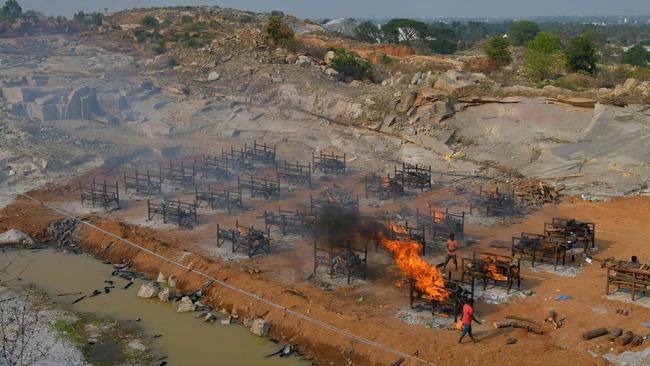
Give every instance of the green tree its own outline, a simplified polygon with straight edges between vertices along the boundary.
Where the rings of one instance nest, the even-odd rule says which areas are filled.
[[[602,30],[598,29],[594,27],[591,27],[586,29],[582,32],[581,36],[588,39],[594,43],[600,46],[606,45],[608,36],[606,32]]]
[[[0,9],[0,18],[5,19],[10,21],[14,21],[22,17],[22,9],[16,0],[6,0],[5,4]]]
[[[268,21],[265,28],[266,33],[268,37],[274,45],[288,48],[289,49],[295,49],[297,45],[297,41],[294,33],[292,29],[287,25],[283,22],[283,18],[280,16],[271,16]]]
[[[367,60],[358,58],[356,55],[342,48],[334,50],[335,56],[330,64],[333,69],[346,76],[352,77],[358,80],[361,80],[369,77],[372,69],[372,64]]]
[[[493,36],[488,42],[484,50],[486,56],[500,66],[504,66],[510,64],[512,61],[512,57],[510,52],[508,48],[510,45],[509,40],[503,37]]]
[[[650,62],[650,53],[645,47],[640,44],[637,44],[631,48],[626,52],[622,56],[622,62],[627,64],[644,67],[647,67]]]
[[[357,26],[353,32],[354,38],[360,41],[371,43],[377,43],[381,38],[382,33],[381,32],[377,25],[369,21],[364,21]]]
[[[541,80],[550,78],[556,76],[561,72],[563,61],[562,46],[559,38],[554,34],[546,32],[539,32],[535,38],[527,44],[528,46],[524,54],[524,71],[528,77],[534,80]]]
[[[437,38],[427,42],[428,48],[435,53],[444,54],[453,54],[458,49],[457,42],[447,39],[441,38]]]
[[[509,28],[508,33],[509,37],[514,45],[519,46],[523,46],[535,38],[540,31],[539,26],[535,22],[527,21],[519,21],[513,23]]]
[[[141,20],[141,25],[143,25],[145,27],[155,27],[159,25],[158,21],[154,16],[150,15],[145,15]]]
[[[592,75],[596,73],[596,65],[598,58],[595,44],[589,39],[582,36],[572,38],[570,45],[565,52],[566,64],[567,69],[572,72],[585,72]]]
[[[390,20],[389,22],[382,26],[382,32],[386,40],[395,43],[402,41],[408,42],[413,40],[425,38],[428,34],[428,24],[411,19],[399,18]]]

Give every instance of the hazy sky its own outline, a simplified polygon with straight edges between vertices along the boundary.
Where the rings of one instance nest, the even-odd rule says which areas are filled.
[[[51,15],[62,15],[69,16],[80,10],[87,12],[94,11],[127,9],[134,7],[142,7],[184,5],[214,5],[256,11],[280,10],[299,17],[308,18],[362,17],[367,18],[413,17],[424,18],[455,17],[500,17],[578,15],[631,15],[650,14],[650,0],[204,0],[200,1],[182,0],[18,0],[25,10],[35,10]]]

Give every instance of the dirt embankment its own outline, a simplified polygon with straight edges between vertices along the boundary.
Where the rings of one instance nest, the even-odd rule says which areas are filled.
[[[324,49],[335,48],[344,48],[356,53],[361,57],[369,60],[375,64],[381,63],[384,55],[400,58],[415,55],[414,50],[408,46],[404,45],[382,44],[375,45],[351,41],[310,35],[302,35],[297,37],[304,44]]]

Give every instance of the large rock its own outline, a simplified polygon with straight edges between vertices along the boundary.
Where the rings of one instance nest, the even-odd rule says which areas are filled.
[[[251,333],[252,333],[258,336],[263,337],[268,335],[271,327],[271,323],[269,321],[259,318],[254,320],[253,319],[250,329]]]
[[[434,89],[438,89],[445,92],[450,93],[456,91],[465,87],[473,85],[474,83],[468,76],[455,70],[449,70],[439,76],[434,85]]]
[[[34,94],[31,90],[20,87],[9,87],[7,88],[3,88],[2,91],[3,96],[8,103],[17,103],[32,102],[36,96]]]
[[[326,65],[327,65],[331,64],[332,60],[336,57],[336,53],[333,51],[329,51],[325,53],[323,60]]]
[[[639,82],[636,79],[632,78],[628,78],[623,85],[623,89],[624,88],[631,91],[637,86]]]
[[[86,101],[86,108],[89,108],[87,97],[94,94],[93,90],[86,86],[74,89],[67,97],[67,102],[64,109],[64,115],[66,119],[82,119],[82,96]]]
[[[158,295],[159,300],[162,302],[169,302],[170,292],[169,288],[165,288],[165,289],[161,291]]]
[[[356,28],[360,23],[359,21],[351,18],[340,18],[334,19],[329,21],[323,25],[323,28],[330,32],[342,34],[348,36],[352,36]]]
[[[417,97],[417,93],[415,92],[409,92],[402,96],[402,97],[397,107],[397,111],[401,113],[405,113],[411,109],[411,108],[414,104]]]
[[[312,65],[312,61],[310,57],[303,55],[299,55],[301,56],[298,56],[295,62],[296,65],[301,66],[310,66]]]
[[[557,100],[562,103],[567,104],[578,107],[587,108],[595,108],[596,100],[588,98],[574,97],[558,95]]]
[[[0,234],[0,245],[25,245],[29,246],[34,244],[34,241],[28,235],[21,231],[14,229],[12,229]]]
[[[137,296],[141,298],[152,298],[156,297],[158,293],[158,289],[151,283],[146,283],[141,285],[138,291]]]
[[[214,72],[210,72],[207,78],[207,81],[214,81],[219,79],[220,78],[220,74],[216,72],[212,71]]]
[[[60,119],[60,114],[58,105],[53,104],[49,104],[27,103],[27,113],[29,117],[37,119],[41,121],[49,121],[56,120]]]
[[[178,313],[191,312],[195,311],[196,310],[196,306],[189,297],[185,296],[183,297],[182,297],[179,303],[177,310]]]

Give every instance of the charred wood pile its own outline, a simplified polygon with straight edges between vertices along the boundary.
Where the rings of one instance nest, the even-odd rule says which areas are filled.
[[[367,273],[367,268],[368,248],[366,244],[363,248],[356,248],[349,242],[343,245],[337,245],[330,241],[328,244],[321,244],[319,240],[314,240],[314,266],[313,273],[316,274],[317,270],[320,266],[326,267],[331,278],[339,276],[345,276],[347,280],[347,284],[351,283],[352,276],[356,275],[362,277],[365,281]]]
[[[206,203],[213,210],[225,208],[229,213],[235,208],[243,208],[241,187],[233,188],[226,188],[218,189],[210,187],[200,189],[195,187],[195,201],[197,204],[197,208],[202,203]]]
[[[311,214],[301,212],[297,210],[293,211],[282,210],[279,206],[277,212],[271,211],[265,211],[264,215],[265,225],[267,231],[273,226],[277,227],[283,235],[311,233],[315,230],[316,220],[316,216]]]
[[[103,183],[98,184],[94,178],[93,178],[92,182],[85,186],[79,181],[78,188],[82,207],[86,203],[90,202],[94,209],[97,205],[107,211],[120,208],[119,190],[117,181],[114,185],[108,184],[104,179]]]
[[[595,247],[595,223],[579,221],[575,219],[559,218],[553,218],[551,223],[544,223],[544,234],[547,236],[552,237],[565,242],[572,242],[573,247],[582,246],[586,253],[591,248]],[[574,237],[572,239],[572,232]],[[577,241],[574,243],[571,241]]]
[[[566,242],[564,240],[541,234],[521,233],[520,237],[512,237],[511,256],[520,258],[526,260],[530,260],[533,268],[536,262],[542,263],[546,260],[553,261],[555,271],[559,264],[565,265],[566,261],[566,253],[568,249]]]
[[[502,193],[497,187],[494,191],[484,190],[482,186],[481,186],[478,193],[472,191],[470,198],[470,214],[474,213],[474,210],[489,217],[504,217],[513,216],[515,213],[515,195],[514,191],[507,193]]]
[[[425,229],[425,232],[429,232],[431,236],[431,241],[448,239],[450,234],[454,234],[455,238],[459,240],[463,240],[464,236],[465,213],[450,213],[447,207],[444,211],[436,209],[430,204],[428,206],[428,214],[422,214],[418,208],[416,211],[417,226]]]
[[[520,268],[520,261],[512,257],[484,252],[478,253],[474,252],[472,258],[467,258],[463,257],[461,260],[461,282],[471,285],[472,289],[474,288],[476,279],[483,281],[483,290],[485,290],[489,281],[493,281],[495,285],[503,283],[507,285],[507,292],[509,292],[516,281],[518,289],[521,285]]]
[[[365,194],[366,198],[374,197],[381,200],[385,200],[402,196],[404,193],[404,188],[398,179],[389,175],[385,176],[381,176],[372,172],[364,177]]]
[[[557,205],[561,200],[562,195],[561,192],[564,188],[559,188],[557,189],[548,185],[544,182],[540,180],[527,180],[516,185],[515,190],[515,196],[518,201],[529,208],[541,208],[544,204],[551,203]]]
[[[394,169],[394,176],[404,188],[416,188],[422,191],[432,188],[432,174],[431,166],[427,167],[403,163],[401,169],[396,165]]]
[[[317,156],[314,151],[312,154],[312,165],[314,172],[318,170],[319,171],[324,174],[344,174],[346,171],[346,155],[337,155],[333,153],[326,154],[321,151]]]
[[[217,247],[221,247],[226,242],[231,243],[233,253],[244,252],[249,258],[257,255],[270,253],[270,242],[271,242],[269,230],[260,230],[253,227],[248,227],[241,225],[237,221],[234,229],[225,229],[217,225]]]
[[[340,207],[344,212],[359,214],[359,200],[358,196],[353,195],[353,193],[335,185],[331,187],[325,189],[320,192],[319,197],[310,196],[310,210],[312,215],[318,215],[318,212],[327,207]]]
[[[149,196],[158,196],[162,194],[162,177],[160,171],[156,174],[151,174],[149,170],[145,172],[139,172],[137,168],[134,171],[133,175],[129,175],[124,171],[124,191],[126,194],[130,190],[134,190],[138,195]]]
[[[160,215],[163,217],[163,223],[173,222],[176,223],[179,227],[191,230],[198,222],[196,202],[192,203],[185,203],[178,200],[164,200],[159,203],[154,203],[147,199],[148,220],[151,221],[155,216]]]

